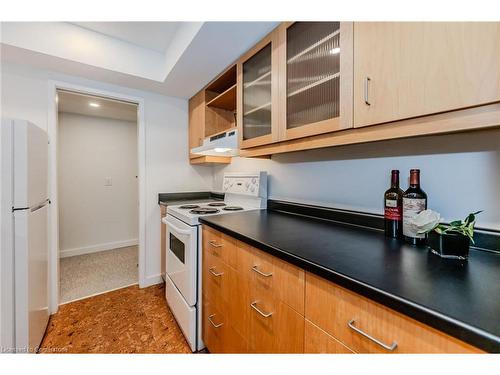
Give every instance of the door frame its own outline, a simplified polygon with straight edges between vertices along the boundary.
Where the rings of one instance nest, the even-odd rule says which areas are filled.
[[[49,189],[51,203],[49,221],[49,311],[51,315],[58,311],[59,303],[59,222],[58,199],[58,157],[57,153],[58,131],[58,104],[56,98],[58,88],[59,89],[131,102],[137,104],[137,131],[138,153],[138,180],[139,202],[139,237],[138,252],[139,274],[139,288],[147,285],[145,274],[146,216],[146,145],[144,99],[126,94],[61,81],[49,80],[48,85],[48,116],[49,156]]]

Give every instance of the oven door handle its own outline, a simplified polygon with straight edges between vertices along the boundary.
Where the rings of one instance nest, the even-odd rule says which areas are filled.
[[[167,222],[167,225],[171,228],[176,232],[180,234],[186,235],[190,235],[191,234],[191,230],[189,229],[190,230],[181,229],[177,227],[170,222]]]

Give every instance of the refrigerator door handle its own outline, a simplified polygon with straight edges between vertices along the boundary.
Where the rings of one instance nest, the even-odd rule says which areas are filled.
[[[50,201],[51,200],[47,199],[46,200],[39,204],[35,206],[30,209],[30,212],[34,212],[44,207],[50,203]]]

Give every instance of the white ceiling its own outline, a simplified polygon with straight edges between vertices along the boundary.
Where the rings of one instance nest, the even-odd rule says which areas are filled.
[[[72,23],[90,30],[134,44],[141,47],[164,53],[168,47],[183,22],[74,22]]]
[[[137,122],[137,106],[136,104],[124,102],[116,100],[112,100],[99,97],[76,93],[65,91],[58,91],[57,95],[58,103],[58,112],[73,113],[89,116],[109,118]],[[92,106],[89,104],[94,103],[98,105],[98,107]]]
[[[278,25],[278,22],[105,22],[77,23],[59,22],[0,22],[1,62],[17,65],[28,65],[45,70],[162,94],[177,97],[188,98],[192,96]],[[168,44],[166,51],[162,52],[145,47],[146,43],[153,48],[163,48]]]

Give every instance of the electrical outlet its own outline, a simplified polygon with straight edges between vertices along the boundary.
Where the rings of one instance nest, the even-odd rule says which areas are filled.
[[[110,177],[106,177],[104,181],[104,186],[112,186],[112,178]]]

